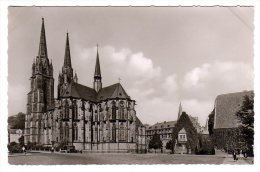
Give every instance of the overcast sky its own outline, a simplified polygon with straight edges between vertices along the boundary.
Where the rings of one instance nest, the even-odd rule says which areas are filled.
[[[116,83],[121,78],[121,83],[131,98],[137,101],[136,112],[142,122],[150,124],[170,120],[176,120],[180,101],[184,111],[193,116],[198,116],[200,123],[204,125],[208,114],[213,110],[215,97],[220,94],[253,89],[253,7],[238,7],[234,8],[220,7],[58,7],[9,7],[9,33],[8,37],[9,43],[8,79],[9,83],[9,115],[13,115],[19,112],[26,112],[26,97],[30,87],[31,65],[38,52],[41,24],[41,17],[45,17],[45,25],[48,53],[48,57],[53,61],[55,84],[55,98],[57,89],[57,76],[62,67],[65,49],[66,32],[69,31],[72,65],[79,78],[79,82],[92,88],[96,53],[96,44],[99,43],[99,49],[103,87]]]

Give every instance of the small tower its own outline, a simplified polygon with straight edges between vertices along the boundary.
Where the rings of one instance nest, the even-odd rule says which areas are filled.
[[[178,118],[177,121],[179,119],[182,113],[182,107],[181,102],[180,102],[178,114]]]
[[[100,66],[99,57],[98,48],[98,44],[97,46],[97,51],[96,62],[95,67],[94,80],[93,87],[96,91],[97,93],[102,87],[102,83],[101,78],[102,80]]]
[[[74,82],[77,83],[78,83],[78,79],[76,71],[74,77]]]

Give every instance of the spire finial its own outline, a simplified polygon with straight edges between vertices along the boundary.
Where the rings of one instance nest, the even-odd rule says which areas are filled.
[[[122,80],[119,76],[118,80],[119,84],[121,80]]]

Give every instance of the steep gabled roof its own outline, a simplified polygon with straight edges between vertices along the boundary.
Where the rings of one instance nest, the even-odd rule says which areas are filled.
[[[70,97],[83,99],[85,100],[96,101],[97,94],[95,90],[89,87],[76,83],[71,83],[73,84],[70,84],[68,88],[63,95],[60,96],[63,97]]]
[[[98,93],[92,88],[85,86],[74,82],[70,84],[68,88],[63,95],[60,96],[63,97],[69,97],[78,98],[86,100],[94,101],[94,102],[108,99],[119,98],[130,98],[130,95],[129,97],[120,83],[119,83],[106,87],[102,88]]]
[[[166,122],[167,121],[163,122],[157,123],[153,125],[148,127],[147,130],[162,129],[167,128],[171,128],[175,127],[175,126],[177,122],[178,121],[168,121]]]
[[[143,123],[142,123],[138,117],[136,115],[136,127],[144,127]]]
[[[245,92],[241,92],[233,93],[218,95],[215,101],[215,114],[214,125],[214,129],[223,128],[233,128],[238,127],[239,123],[237,118],[235,114],[239,109],[243,102],[243,97],[246,95],[252,95],[253,93],[253,91],[243,91]]]
[[[186,134],[187,133],[185,129],[186,128],[182,128],[178,133],[179,134]]]
[[[116,83],[118,84],[114,84],[107,87],[102,88],[98,93],[97,98],[98,101],[103,100],[105,100],[111,98],[111,99],[114,98],[130,98],[120,83]]]

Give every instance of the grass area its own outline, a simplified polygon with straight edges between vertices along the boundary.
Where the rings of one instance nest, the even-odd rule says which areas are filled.
[[[20,165],[70,165],[83,164],[83,165],[90,164],[222,164],[225,158],[221,156],[207,155],[188,155],[166,154],[137,154],[115,153],[116,154],[110,153],[103,153],[105,154],[97,153],[75,154],[76,153],[71,154],[49,153],[33,153],[29,156],[9,156],[9,164]]]

